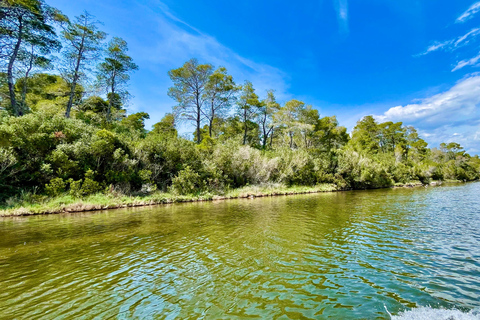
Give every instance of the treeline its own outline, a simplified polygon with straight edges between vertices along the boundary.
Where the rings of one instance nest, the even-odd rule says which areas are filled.
[[[301,101],[293,99],[282,104],[277,101],[273,89],[259,97],[250,81],[238,85],[225,68],[200,63],[194,58],[168,74],[173,82],[168,94],[177,105],[149,130],[145,130],[144,121],[150,117],[144,112],[126,115],[129,94],[127,88],[131,73],[138,68],[128,53],[127,42],[115,36],[105,45],[108,36],[98,28],[99,23],[87,12],[71,20],[58,10],[39,0],[8,0],[2,2],[0,17],[2,75],[0,90],[0,201],[28,196],[40,198],[68,193],[77,198],[99,192],[118,194],[145,194],[158,190],[186,194],[212,193],[221,194],[230,189],[251,185],[279,184],[300,185],[335,184],[339,189],[383,187],[415,181],[426,183],[432,180],[476,180],[480,174],[480,159],[469,155],[456,143],[442,144],[439,149],[429,149],[414,128],[391,122],[377,123],[371,115],[360,119],[350,136],[334,117],[321,117],[317,110]],[[176,127],[182,121],[190,123],[195,129],[192,140],[179,136]]]

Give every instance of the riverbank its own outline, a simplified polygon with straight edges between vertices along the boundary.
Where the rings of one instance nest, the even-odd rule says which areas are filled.
[[[132,207],[136,207],[186,202],[214,201],[232,199],[266,197],[304,194],[341,191],[348,191],[333,184],[321,184],[313,187],[307,186],[295,186],[289,187],[278,184],[273,184],[264,186],[249,186],[228,191],[223,195],[207,193],[195,195],[179,195],[171,193],[159,192],[155,192],[151,194],[131,196],[99,193],[80,199],[67,194],[53,198],[44,198],[37,201],[25,200],[7,205],[0,209],[0,217],[57,214],[105,210]],[[418,181],[414,181],[406,184],[398,184],[385,188],[402,188],[421,187],[425,185]],[[458,183],[462,181],[451,180],[447,181],[433,181],[428,185],[435,186],[445,183]]]
[[[0,210],[0,217],[36,215],[81,212],[144,206],[189,202],[210,201],[231,199],[263,197],[328,192],[341,191],[336,185],[330,184],[323,184],[311,187],[303,186],[295,186],[289,187],[273,184],[265,186],[249,186],[228,191],[223,195],[204,193],[196,195],[180,195],[171,193],[159,192],[155,192],[151,194],[133,196],[109,194],[98,193],[81,199],[66,195],[53,198],[45,198],[38,202],[24,201],[18,202]]]

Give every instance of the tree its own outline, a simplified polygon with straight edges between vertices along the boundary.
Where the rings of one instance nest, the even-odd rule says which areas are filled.
[[[235,84],[232,76],[227,74],[226,68],[220,67],[212,74],[210,76],[206,85],[205,99],[207,102],[209,107],[205,115],[208,121],[209,131],[210,138],[214,136],[213,128],[214,122],[217,117],[222,117],[228,110],[235,98],[235,94],[238,89]]]
[[[127,55],[128,48],[126,41],[118,37],[114,37],[109,43],[106,52],[106,56],[103,62],[98,67],[98,72],[97,77],[100,85],[106,88],[107,95],[109,103],[109,107],[107,110],[107,121],[111,121],[111,110],[115,103],[115,98],[117,94],[121,101],[116,103],[118,105],[124,104],[124,101],[129,94],[126,88],[127,83],[130,79],[130,73],[138,69],[138,66],[134,63],[132,58]]]
[[[278,112],[275,117],[277,122],[281,125],[287,134],[289,138],[289,144],[290,148],[294,148],[294,139],[295,133],[307,133],[305,132],[313,130],[313,125],[301,121],[302,114],[306,112],[305,102],[293,99],[285,103],[285,104]],[[318,112],[317,117],[318,119]]]
[[[307,107],[299,109],[298,121],[299,119],[297,126],[300,133],[303,138],[304,146],[306,148],[312,147],[315,133],[314,131],[315,127],[319,121],[320,116],[318,110],[313,108],[311,105],[305,106]]]
[[[62,76],[42,73],[35,73],[28,77],[19,78],[15,84],[15,92],[22,92],[25,88],[25,105],[27,105],[31,111],[36,112],[40,110],[43,110],[56,113],[64,113],[65,106],[68,100],[68,93],[70,89],[69,84],[61,77]],[[77,85],[76,96],[80,97],[83,91],[83,87]],[[4,100],[0,102],[0,106],[5,108],[9,106],[9,102]]]
[[[416,129],[412,126],[406,127],[407,154],[408,157],[412,158],[412,160],[417,161],[423,160],[425,157],[427,152],[427,148],[428,144],[422,139],[419,136]]]
[[[329,151],[340,148],[348,142],[349,136],[345,127],[340,126],[335,116],[327,117],[320,118],[315,127],[315,133],[320,145],[324,151]]]
[[[247,143],[248,130],[249,126],[248,123],[253,121],[257,115],[257,110],[260,104],[259,98],[256,93],[252,83],[246,80],[245,83],[241,88],[242,91],[237,103],[237,113],[242,120],[244,128],[243,145]]]
[[[150,132],[157,134],[161,134],[177,136],[177,131],[175,127],[175,115],[172,113],[167,113],[161,120],[161,121],[153,125],[153,130]]]
[[[174,112],[176,112],[182,120],[193,122],[196,128],[196,141],[198,145],[201,141],[201,127],[202,121],[207,113],[205,109],[206,86],[212,73],[213,66],[209,64],[199,64],[196,59],[191,59],[185,63],[182,67],[170,70],[168,73],[173,83],[173,87],[169,87],[168,95],[178,103],[174,108]]]
[[[378,140],[379,127],[377,123],[373,117],[369,115],[364,117],[356,123],[357,124],[353,130],[351,142],[356,150],[356,151],[361,152],[369,153],[370,154],[378,152],[379,146],[379,138]]]
[[[125,126],[143,133],[145,130],[144,126],[144,122],[145,120],[150,118],[149,114],[144,112],[138,112],[140,113],[135,113],[128,116],[123,119],[122,119],[121,123]]]
[[[56,35],[54,27],[50,24],[54,21],[63,21],[67,18],[62,15],[59,11],[47,5],[41,0],[12,0],[8,1],[2,1],[0,9],[0,48],[2,57],[8,61],[6,68],[9,93],[10,106],[15,116],[19,116],[23,114],[23,110],[18,107],[15,90],[14,69],[23,45],[31,46],[37,48],[46,54],[61,47],[60,43],[56,39]]]
[[[30,45],[29,50],[22,50],[19,54],[18,58],[22,65],[22,67],[20,71],[22,75],[22,84],[21,97],[20,108],[24,110],[27,108],[26,101],[26,97],[28,86],[28,80],[32,72],[36,70],[49,69],[53,68],[52,64],[50,59],[41,54],[34,45]]]
[[[261,130],[262,142],[262,146],[265,150],[269,137],[273,134],[274,127],[275,127],[273,119],[273,115],[280,109],[280,104],[276,100],[274,93],[274,90],[269,90],[267,93],[267,98],[263,100],[261,104],[258,107],[258,122],[260,126]]]
[[[94,16],[85,11],[84,13],[76,17],[74,23],[68,21],[62,32],[62,36],[66,45],[66,49],[64,53],[65,63],[63,70],[63,76],[66,78],[70,85],[69,99],[66,108],[65,117],[69,119],[75,96],[76,87],[80,80],[86,77],[86,72],[90,64],[98,59],[101,52],[101,45],[107,34],[98,30],[98,21],[94,20]]]
[[[380,148],[385,152],[394,152],[398,145],[404,146],[406,142],[405,139],[405,130],[402,126],[402,122],[394,123],[390,121],[388,122],[382,123],[378,126],[379,128],[379,140]]]

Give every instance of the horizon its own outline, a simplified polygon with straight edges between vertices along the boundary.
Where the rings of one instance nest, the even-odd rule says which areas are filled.
[[[480,18],[480,1],[459,1],[455,3],[427,1],[420,3],[410,0],[399,3],[392,1],[368,0],[361,5],[347,0],[328,0],[299,5],[286,2],[236,3],[211,2],[207,4],[188,1],[181,2],[148,0],[136,2],[128,0],[94,2],[90,0],[80,0],[68,4],[60,0],[49,0],[49,4],[59,9],[71,18],[86,9],[105,25],[101,26],[111,37],[120,36],[128,42],[131,55],[140,68],[132,77],[130,91],[133,95],[129,112],[148,112],[151,118],[145,123],[148,129],[176,104],[167,95],[167,90],[172,84],[167,74],[168,70],[179,67],[190,58],[196,58],[202,63],[211,63],[216,67],[225,66],[238,84],[250,79],[262,99],[268,89],[274,89],[281,104],[292,98],[301,100],[319,110],[322,117],[336,115],[339,122],[351,132],[357,121],[367,115],[374,115],[378,121],[393,121],[415,126],[431,147],[438,147],[441,142],[458,142],[471,154],[480,154],[480,76],[477,72],[480,28],[476,27]]]

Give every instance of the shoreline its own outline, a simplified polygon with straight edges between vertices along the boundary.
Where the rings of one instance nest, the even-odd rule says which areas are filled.
[[[213,201],[219,201],[235,199],[251,199],[269,197],[336,192],[355,191],[379,189],[400,188],[408,188],[434,186],[440,186],[444,184],[461,183],[465,181],[433,181],[428,184],[415,181],[410,183],[401,184],[385,187],[362,189],[341,189],[333,184],[324,184],[312,187],[299,186],[289,187],[264,187],[258,186],[246,187],[232,190],[229,194],[223,196],[210,194],[193,196],[193,195],[182,196],[165,193],[155,193],[151,195],[143,196],[125,196],[117,197],[109,195],[98,194],[82,199],[76,199],[71,203],[61,203],[55,204],[56,198],[52,199],[45,203],[36,203],[26,207],[22,206],[16,208],[12,208],[0,210],[0,218],[71,213],[89,212],[127,208],[130,207],[143,207],[179,203],[187,203]]]

